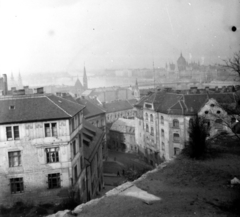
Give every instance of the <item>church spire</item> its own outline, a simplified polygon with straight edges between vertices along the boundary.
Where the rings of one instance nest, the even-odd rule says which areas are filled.
[[[138,83],[136,78],[135,88],[138,88]]]
[[[84,64],[84,68],[83,81],[83,86],[85,90],[88,89],[88,82],[86,72],[85,66]]]

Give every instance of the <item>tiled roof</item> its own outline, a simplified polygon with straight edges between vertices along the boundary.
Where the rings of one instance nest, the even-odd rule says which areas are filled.
[[[133,107],[129,102],[128,100],[117,100],[115,101],[114,101],[107,103],[104,104],[104,108],[106,111],[108,113],[120,111],[126,110],[133,109]]]
[[[139,100],[133,99],[129,99],[128,102],[132,105],[134,106],[138,101]]]
[[[159,91],[154,93],[153,93],[144,99],[140,100],[140,101],[135,107],[141,108],[141,105],[145,104],[144,103],[144,102],[153,103],[155,111],[163,113],[178,114],[191,115],[196,114],[207,101],[211,98],[215,99],[220,105],[228,104],[226,105],[228,105],[236,103],[236,100],[234,96],[234,93],[209,93],[193,94],[189,94],[182,92],[181,94],[163,91]]]
[[[89,90],[85,90],[82,94],[84,96],[89,96],[92,92],[94,90],[91,89],[87,89]]]
[[[134,134],[135,130],[135,120],[133,119],[129,119],[119,118],[119,119],[115,121],[112,125],[110,129],[111,131],[115,131],[123,133],[129,133]]]
[[[143,107],[145,100],[149,97],[147,96],[143,96],[134,106],[134,107],[143,108]]]
[[[91,161],[95,154],[98,148],[98,147],[101,143],[101,141],[104,135],[103,131],[96,127],[92,125],[92,124],[85,120],[83,120],[83,126],[82,130],[83,140],[88,141],[86,145],[84,141],[83,144],[84,144],[83,148],[84,152],[84,157]]]
[[[12,123],[29,122],[47,120],[65,119],[70,118],[80,111],[85,107],[78,104],[54,95],[23,95],[25,96],[20,96],[6,97],[0,98],[0,124]]]
[[[83,114],[86,119],[90,117],[91,117],[105,113],[105,111],[101,107],[94,104],[95,103],[89,102],[91,101],[87,99],[77,98],[76,101],[77,102],[82,105],[85,105],[85,107],[83,111]]]

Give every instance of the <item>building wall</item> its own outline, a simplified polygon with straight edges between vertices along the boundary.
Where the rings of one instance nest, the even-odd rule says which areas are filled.
[[[103,159],[106,159],[108,155],[107,144],[107,134],[106,117],[106,113],[104,113],[102,114],[88,118],[86,118],[86,120],[96,127],[100,128],[104,133],[103,144],[102,146],[103,150],[102,149],[103,155]]]
[[[68,120],[62,120],[57,122],[58,130],[58,137],[44,137],[44,123],[50,123],[48,122],[44,122],[21,124],[15,124],[12,126],[19,126],[20,139],[18,140],[7,141],[6,132],[6,127],[12,125],[1,125],[0,128],[0,172],[1,179],[0,186],[0,203],[11,203],[21,198],[21,200],[46,201],[58,198],[58,194],[62,193],[66,194],[65,190],[70,184],[70,173],[69,169],[70,159],[70,148],[68,144],[69,136]],[[24,182],[24,192],[19,194],[11,194],[10,183],[10,178],[16,178],[18,177],[22,177]],[[47,175],[51,173],[61,173],[61,184],[62,188],[56,189],[48,189],[48,179]],[[59,147],[59,162],[55,163],[47,163],[46,154],[45,149],[51,147]],[[14,151],[20,151],[21,155],[21,162],[20,166],[14,167],[10,167],[9,162],[9,153]],[[36,199],[36,192],[38,196]]]
[[[95,145],[99,147],[98,148],[95,153],[91,161],[87,160],[86,161],[87,166],[86,169],[86,181],[87,179],[86,185],[87,183],[88,200],[95,198],[99,194],[102,189],[103,185],[103,169],[102,150],[102,145],[103,141],[101,140]]]
[[[109,149],[126,152],[133,152],[138,153],[138,149],[139,149],[137,145],[136,144],[135,137],[135,133],[132,133],[128,132],[124,133],[116,131],[111,131],[110,129],[109,147]]]
[[[69,192],[69,188],[78,180],[74,180],[73,169],[75,165],[79,164],[79,159],[83,152],[80,146],[79,141],[79,133],[82,126],[82,113],[79,113],[79,122],[72,124],[72,120],[66,120],[46,121],[30,123],[20,123],[4,125],[0,125],[0,204],[12,204],[17,201],[20,200],[28,202],[31,201],[36,203],[43,202],[54,202],[59,201],[68,196]],[[60,174],[59,178],[61,187],[57,188],[49,189],[49,174],[56,174]],[[19,133],[19,139],[7,140],[6,127],[11,127],[13,136],[13,127],[18,125]],[[23,178],[23,192],[19,192],[13,193],[14,187],[20,185],[13,185],[11,189],[10,179]],[[46,138],[45,131],[45,124],[51,124],[56,122],[56,135],[50,135]],[[77,140],[76,154],[73,158],[72,147],[72,143],[75,140]],[[47,152],[56,148],[55,150],[58,154],[58,160],[54,161],[57,157]],[[19,154],[19,157],[12,158],[10,155],[14,152]],[[78,169],[78,178],[84,176],[80,176],[82,170]]]
[[[117,119],[121,117],[122,118],[134,118],[134,113],[133,109],[127,109],[129,110],[124,110],[120,111],[112,112],[106,114],[106,119],[107,123],[112,123],[117,120]]]

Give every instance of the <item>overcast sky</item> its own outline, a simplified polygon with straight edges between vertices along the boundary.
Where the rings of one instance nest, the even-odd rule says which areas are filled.
[[[181,51],[188,61],[191,56],[193,60],[204,60],[205,64],[217,62],[219,58],[225,58],[239,49],[240,31],[232,32],[230,26],[235,25],[240,28],[240,0],[234,0],[115,0],[0,0],[0,73],[18,74],[19,69],[22,74],[33,72],[49,72],[82,70],[85,61],[86,69],[127,68],[152,67],[153,59],[156,67],[164,67],[166,61],[175,62]]]

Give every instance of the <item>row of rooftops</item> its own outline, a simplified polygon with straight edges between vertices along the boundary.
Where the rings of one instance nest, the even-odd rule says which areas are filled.
[[[12,96],[0,97],[0,124],[15,123],[33,122],[42,121],[62,119],[68,119],[72,117],[82,110],[83,110],[85,106],[65,99],[52,94],[35,94],[31,95]]]
[[[232,108],[234,107],[234,111],[237,112],[239,109],[240,104],[239,95],[240,97],[239,91],[235,92],[220,92],[212,91],[214,92],[207,91],[200,93],[195,87],[194,89],[185,91],[176,92],[169,90],[159,90],[155,92],[151,93],[147,96],[145,96],[134,106],[139,109],[142,109],[145,103],[153,104],[153,109],[157,112],[168,114],[192,115],[196,114],[200,109],[209,99],[213,99],[217,101],[221,105],[226,106],[226,105]]]

